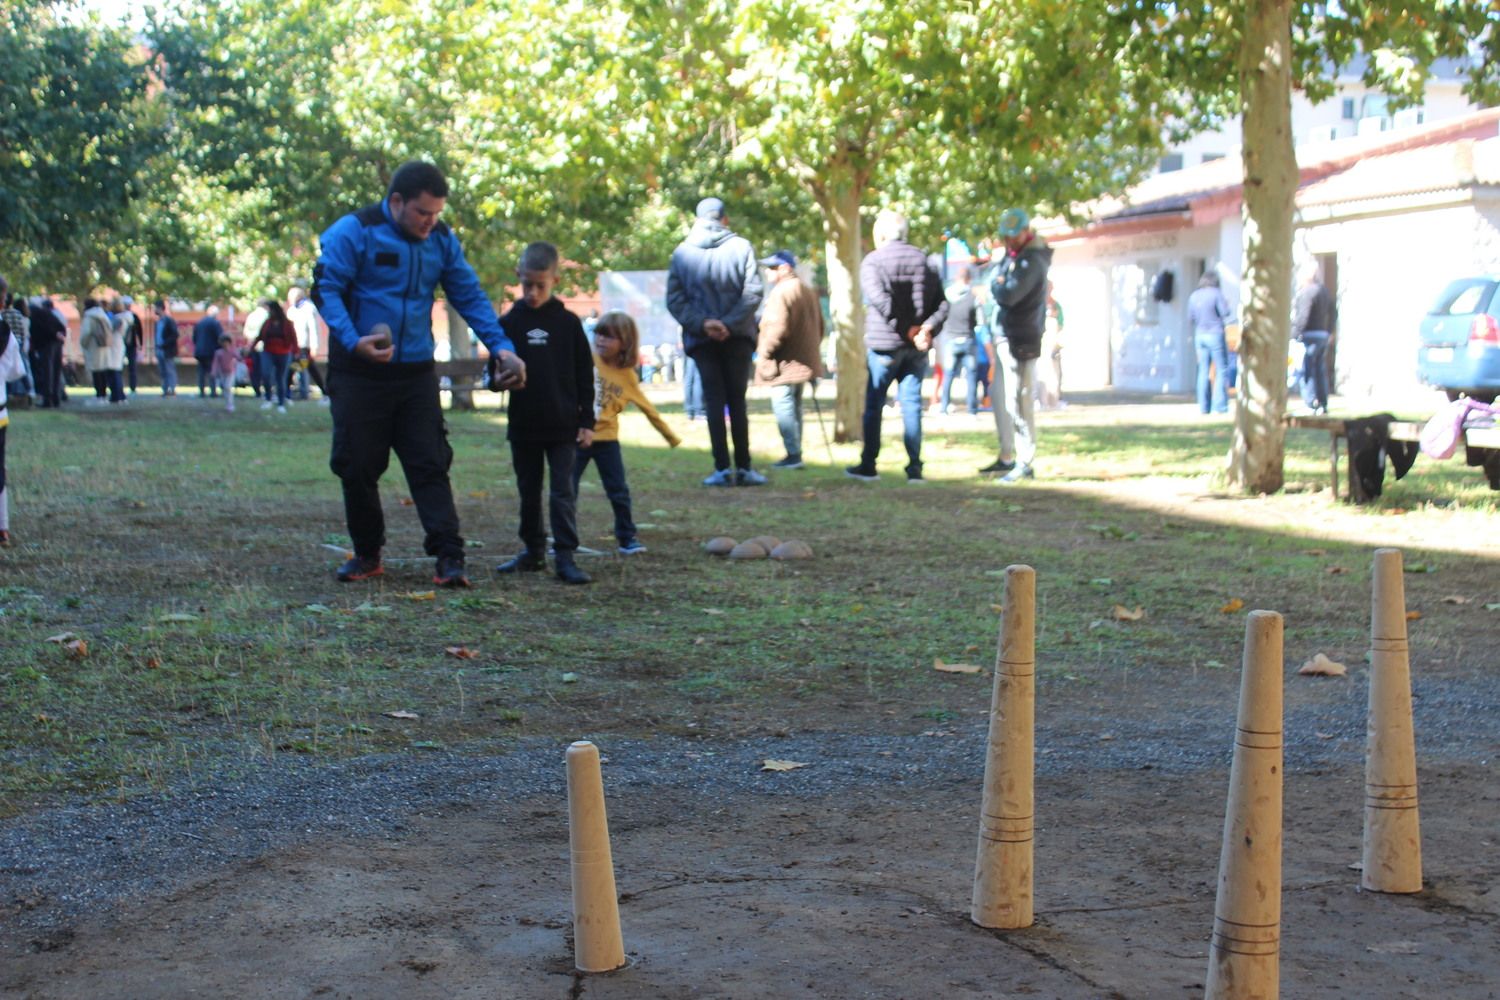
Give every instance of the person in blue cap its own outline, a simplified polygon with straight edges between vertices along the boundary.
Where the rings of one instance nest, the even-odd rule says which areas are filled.
[[[795,255],[783,248],[760,261],[769,271],[772,284],[760,322],[755,375],[759,384],[772,386],[772,407],[786,452],[785,458],[773,463],[773,469],[802,469],[803,388],[823,374],[820,347],[826,329],[817,293],[797,273]]]

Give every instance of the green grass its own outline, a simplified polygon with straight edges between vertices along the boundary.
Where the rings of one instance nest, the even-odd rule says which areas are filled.
[[[989,422],[929,429],[927,485],[899,483],[898,418],[888,415],[882,482],[864,485],[841,476],[854,448],[837,445],[836,463],[779,475],[768,489],[704,490],[706,432],[667,407],[688,445],[668,451],[636,415],[624,420],[630,477],[647,556],[584,558],[596,584],[567,589],[545,575],[498,582],[488,568],[514,550],[515,499],[501,416],[492,410],[450,414],[454,486],[470,547],[473,590],[431,594],[430,568],[396,463],[383,481],[390,535],[386,578],[344,587],[331,581],[345,539],[338,485],[327,469],[328,410],[304,405],[283,416],[145,399],[126,411],[20,412],[13,421],[8,446],[15,547],[0,551],[0,812],[16,812],[58,794],[129,795],[282,754],[334,757],[439,747],[488,752],[522,735],[691,733],[718,737],[799,730],[921,731],[984,707],[988,678],[934,672],[933,661],[992,663],[1004,565],[1023,562],[1038,568],[1038,666],[1043,683],[1066,691],[1120,670],[1171,672],[1237,665],[1243,617],[1218,610],[1229,598],[1288,611],[1288,637],[1357,657],[1367,625],[1368,551],[1390,523],[1419,539],[1407,558],[1430,561],[1440,572],[1411,578],[1432,650],[1455,659],[1495,622],[1473,609],[1438,605],[1438,592],[1463,585],[1495,595],[1496,562],[1442,547],[1447,537],[1495,538],[1496,500],[1474,470],[1426,463],[1369,509],[1334,505],[1326,495],[1326,437],[1291,434],[1287,479],[1325,492],[1223,501],[1211,483],[1227,444],[1227,424],[1167,420],[1146,410],[1078,409],[1044,425],[1042,480],[1011,490],[971,475],[994,451]],[[809,541],[817,556],[807,563],[736,563],[703,554],[704,538],[767,533]],[[608,505],[591,473],[579,503],[583,543],[612,551]],[[766,450],[779,439],[760,401],[751,438]],[[88,642],[86,657],[46,639],[67,631]],[[1114,621],[1113,604],[1147,609],[1141,622]],[[809,419],[807,457],[826,455]]]

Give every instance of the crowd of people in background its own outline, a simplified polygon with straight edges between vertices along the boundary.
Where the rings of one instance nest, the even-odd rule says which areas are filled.
[[[313,287],[259,300],[234,336],[213,304],[192,324],[189,342],[201,399],[223,397],[232,412],[238,387],[247,384],[263,409],[285,410],[316,387],[333,408],[332,470],[341,481],[353,553],[335,575],[347,583],[381,574],[385,529],[377,488],[393,450],[403,465],[440,586],[467,586],[464,549],[447,473],[452,456],[441,415],[431,315],[437,285],[491,354],[490,387],[509,392],[507,429],[520,499],[521,552],[496,568],[501,574],[542,570],[550,554],[557,577],[569,583],[589,582],[577,564],[576,493],[584,470],[594,464],[612,505],[619,553],[645,552],[635,530],[617,423],[628,402],[639,407],[672,447],[681,441],[640,389],[646,382],[681,380],[685,417],[705,422],[713,466],[705,487],[758,486],[769,481],[752,463],[746,389],[753,383],[767,388],[784,452],[773,470],[802,469],[804,404],[830,370],[824,361],[828,323],[821,300],[784,248],[762,257],[730,227],[728,209],[717,196],[699,201],[691,228],[669,261],[665,304],[681,329],[681,342],[643,345],[633,319],[621,312],[576,316],[555,296],[561,257],[550,243],[529,244],[516,267],[522,296],[498,316],[450,229],[438,223],[449,189],[437,167],[415,161],[399,168],[383,200],[341,220],[324,233]],[[992,412],[998,453],[980,472],[1010,484],[1034,477],[1037,452],[1035,409],[1062,407],[1064,313],[1048,277],[1053,253],[1023,208],[1010,208],[997,221],[998,244],[958,262],[913,246],[905,217],[885,210],[875,219],[872,250],[860,264],[867,374],[860,459],[845,472],[860,481],[878,479],[882,420],[893,387],[901,417],[906,481],[923,482],[923,413],[950,414],[956,381],[963,380],[966,413]],[[46,409],[67,399],[67,319],[51,300],[12,294],[1,284],[0,360],[12,403],[20,397]],[[122,405],[137,393],[147,330],[130,296],[82,300],[78,344],[94,405]],[[1231,310],[1211,269],[1187,302],[1198,358],[1197,398],[1203,413],[1224,412],[1234,377]],[[1296,335],[1306,352],[1305,401],[1314,411],[1327,408],[1327,383],[1315,376],[1333,321],[1331,298],[1312,272],[1297,295]],[[149,334],[164,397],[176,397],[183,335],[170,300],[159,299]],[[8,529],[3,484],[4,396],[0,396],[0,539]],[[329,379],[316,366],[322,319],[327,324]],[[930,404],[923,391],[935,359],[938,375]]]

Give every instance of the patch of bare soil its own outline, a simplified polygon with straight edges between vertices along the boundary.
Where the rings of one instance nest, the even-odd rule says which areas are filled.
[[[6,940],[0,994],[26,998],[237,997],[443,998],[1084,997],[1172,998],[1198,995],[1204,981],[1224,795],[1222,770],[1175,775],[1120,769],[1047,776],[1038,782],[1037,924],[1026,931],[995,933],[971,925],[968,910],[977,831],[978,782],[950,780],[913,787],[865,786],[807,798],[764,792],[733,799],[634,785],[609,792],[622,924],[631,967],[609,975],[580,976],[572,970],[566,805],[556,797],[503,801],[417,820],[400,838],[309,844],[208,873],[183,889],[28,942]],[[1494,822],[1500,789],[1491,765],[1427,768],[1421,786],[1428,888],[1409,898],[1358,891],[1362,775],[1356,765],[1290,776],[1287,785],[1282,942],[1282,996],[1470,1000],[1500,996],[1500,900]]]

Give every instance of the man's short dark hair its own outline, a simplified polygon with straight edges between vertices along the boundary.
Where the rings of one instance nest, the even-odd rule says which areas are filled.
[[[539,241],[527,245],[522,252],[519,263],[519,270],[534,272],[557,272],[560,265],[560,258],[558,250],[553,244]]]
[[[400,166],[392,176],[387,195],[400,195],[404,201],[409,201],[423,193],[442,198],[447,198],[449,194],[448,184],[441,170],[433,164],[422,161],[408,161]]]

